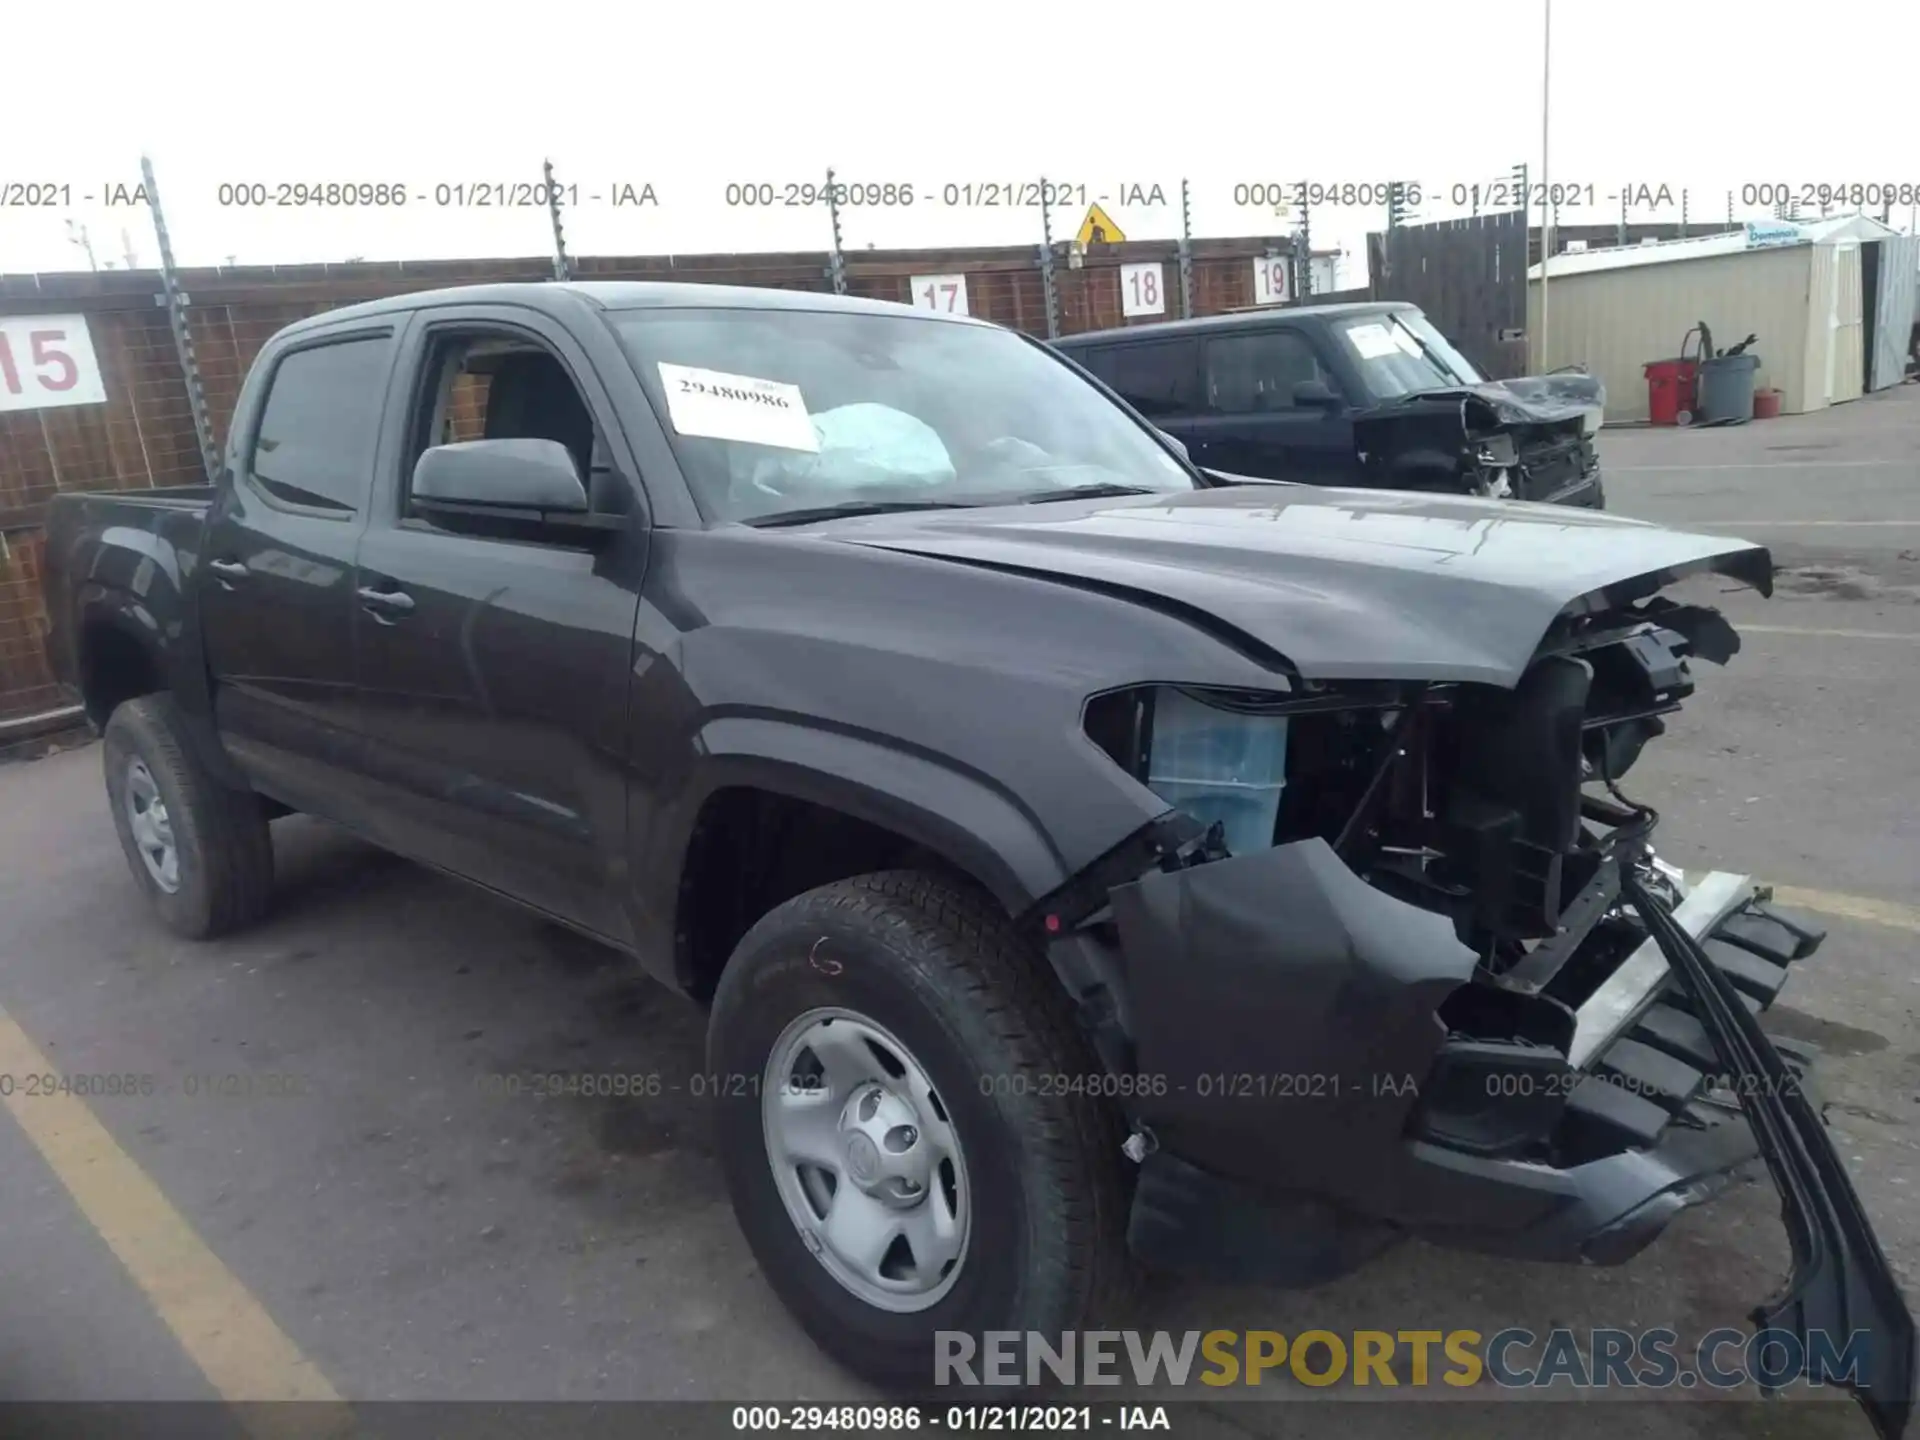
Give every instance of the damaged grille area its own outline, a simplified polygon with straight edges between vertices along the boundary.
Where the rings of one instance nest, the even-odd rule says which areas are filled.
[[[1087,712],[1088,735],[1163,797],[1210,828],[1182,865],[1319,839],[1366,885],[1447,920],[1474,960],[1471,975],[1436,1007],[1444,1034],[1407,1116],[1409,1133],[1472,1154],[1568,1166],[1655,1143],[1670,1126],[1709,1128],[1738,1113],[1737,1098],[1719,1093],[1719,1070],[1698,1019],[1668,981],[1640,915],[1622,901],[1622,874],[1658,866],[1648,843],[1657,815],[1624,801],[1616,785],[1693,689],[1689,659],[1725,660],[1738,644],[1716,612],[1648,598],[1601,607],[1557,626],[1515,689],[1467,684],[1324,686],[1273,696],[1148,689],[1101,697]],[[1660,883],[1753,1009],[1772,1002],[1790,965],[1820,937],[1757,906],[1745,877],[1718,876],[1689,904],[1685,881],[1673,872]],[[1216,762],[1196,764],[1192,737],[1210,711]]]

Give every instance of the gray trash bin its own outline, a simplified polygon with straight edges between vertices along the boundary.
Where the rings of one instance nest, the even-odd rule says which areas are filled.
[[[1703,360],[1698,368],[1697,424],[1741,423],[1752,420],[1759,356],[1751,352]]]

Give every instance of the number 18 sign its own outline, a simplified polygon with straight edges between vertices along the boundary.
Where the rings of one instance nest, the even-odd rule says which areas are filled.
[[[103,403],[107,399],[85,316],[75,314],[0,317],[0,412]]]
[[[1121,306],[1124,317],[1166,314],[1163,265],[1157,262],[1127,264],[1120,267]]]

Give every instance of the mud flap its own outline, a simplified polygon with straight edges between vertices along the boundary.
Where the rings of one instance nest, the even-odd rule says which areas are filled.
[[[1622,876],[1622,893],[1644,922],[1694,1004],[1731,1076],[1737,1078],[1741,1105],[1782,1198],[1782,1213],[1792,1252],[1792,1271],[1782,1293],[1750,1313],[1758,1330],[1781,1329],[1797,1337],[1802,1358],[1800,1377],[1848,1388],[1884,1440],[1900,1440],[1912,1410],[1916,1336],[1914,1321],[1864,1208],[1820,1117],[1800,1088],[1798,1078],[1761,1029],[1729,979],[1665,906],[1629,871]],[[1861,1337],[1856,1364],[1844,1375],[1822,1374],[1815,1355],[1851,1353],[1853,1337]],[[1809,1340],[1817,1332],[1825,1337],[1818,1350]]]

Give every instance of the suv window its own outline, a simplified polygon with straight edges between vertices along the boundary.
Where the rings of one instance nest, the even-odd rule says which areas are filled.
[[[463,330],[442,337],[431,352],[422,404],[416,414],[402,488],[409,490],[413,467],[426,449],[444,444],[487,439],[530,438],[557,440],[571,452],[588,492],[593,511],[624,514],[633,499],[624,479],[612,466],[611,455],[587,405],[565,364],[543,347],[518,333]],[[413,515],[410,494],[403,501],[403,514]]]
[[[1146,417],[1189,414],[1196,409],[1197,346],[1190,338],[1121,344],[1090,349],[1075,357]]]
[[[293,351],[280,360],[273,373],[249,461],[252,478],[274,499],[352,515],[364,505],[370,487],[381,412],[390,369],[394,341],[390,334],[342,340]]]
[[[1295,409],[1294,386],[1305,381],[1333,382],[1320,363],[1310,341],[1295,329],[1283,329],[1210,338],[1207,345],[1208,407],[1219,414],[1254,414]]]

